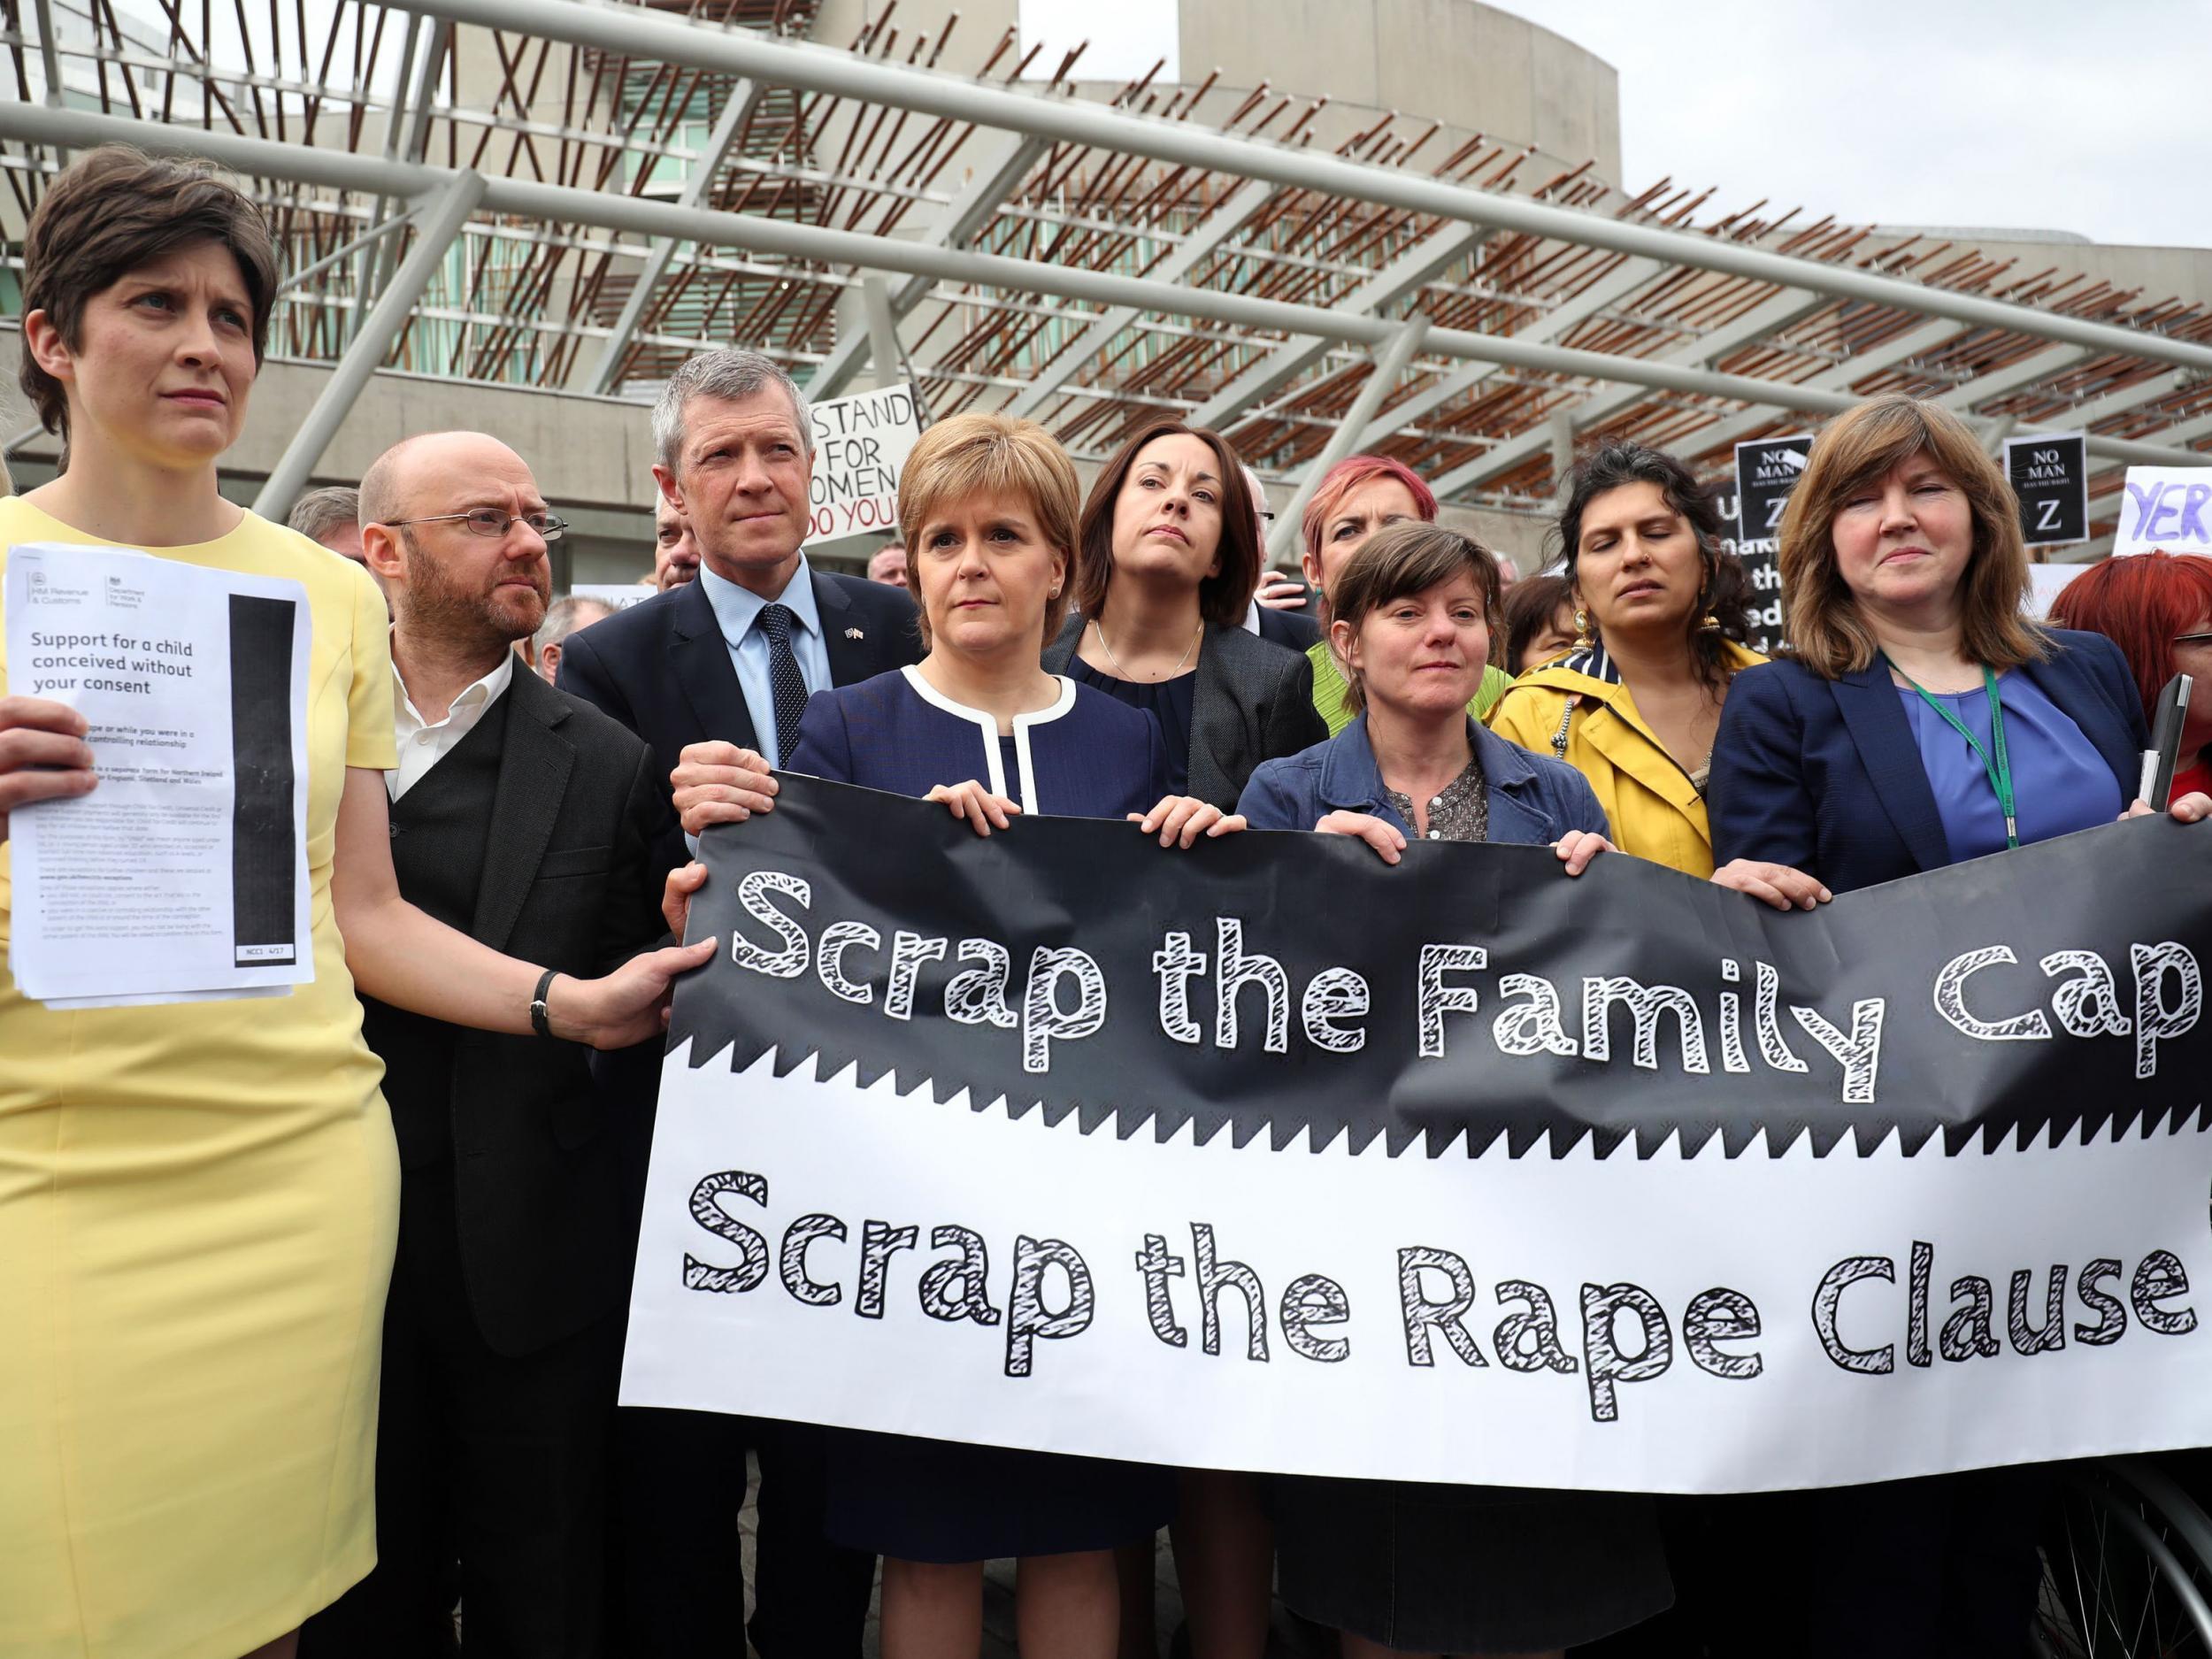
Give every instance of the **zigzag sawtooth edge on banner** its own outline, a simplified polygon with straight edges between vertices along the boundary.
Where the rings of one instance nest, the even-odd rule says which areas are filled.
[[[1847,1138],[1851,1155],[1868,1158],[1887,1149],[1896,1156],[1992,1154],[2212,1132],[2212,1102],[2121,1110],[2087,1107],[1990,1123],[1944,1124],[1883,1112],[1824,1114],[1816,1122],[1798,1114],[1750,1125],[1669,1123],[1624,1126],[1578,1122],[1360,1123],[1286,1110],[1182,1101],[1147,1107],[1002,1093],[979,1098],[968,1084],[882,1061],[830,1050],[730,1039],[715,1047],[703,1045],[698,1032],[672,1032],[668,1054],[695,1071],[723,1062],[733,1074],[787,1078],[808,1066],[811,1080],[907,1099],[925,1093],[936,1106],[961,1101],[968,1112],[1001,1114],[1010,1123],[1034,1118],[1042,1126],[1126,1140],[1148,1131],[1156,1142],[1209,1146],[1226,1130],[1232,1148],[1357,1157],[1372,1155],[1379,1141],[1383,1156],[1488,1157],[1503,1139],[1505,1157],[1609,1158],[1632,1141],[1637,1160],[1699,1158],[1717,1138],[1724,1159],[1838,1156]]]

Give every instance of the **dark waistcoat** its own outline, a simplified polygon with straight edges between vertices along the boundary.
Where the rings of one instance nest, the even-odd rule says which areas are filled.
[[[466,933],[470,932],[482,880],[492,810],[504,746],[510,695],[501,695],[457,745],[390,806],[391,849],[399,890],[407,900],[434,919]],[[431,1164],[450,1156],[454,1057],[458,1028],[364,996],[365,1037],[388,1067],[382,1088],[392,1115],[403,1169]]]

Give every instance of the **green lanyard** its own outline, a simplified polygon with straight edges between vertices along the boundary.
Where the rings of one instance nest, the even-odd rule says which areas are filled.
[[[1909,686],[1932,710],[1964,739],[1982,764],[2004,818],[2008,849],[2016,849],[2020,844],[2017,834],[2015,795],[2007,746],[2001,703],[1994,673],[1985,665],[1981,671],[1990,710],[1994,760],[1969,727],[1947,706],[1900,671],[1884,654],[1883,662]]]

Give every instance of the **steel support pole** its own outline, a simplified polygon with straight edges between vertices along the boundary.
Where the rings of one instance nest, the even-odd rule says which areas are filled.
[[[409,93],[413,81],[413,69],[426,21],[421,16],[410,13],[403,34],[392,103],[387,112],[383,155],[387,163],[398,160]],[[373,240],[359,252],[354,265],[354,292],[357,297],[355,322],[367,308],[367,297],[377,287],[379,244]],[[391,216],[395,204],[390,196],[378,196],[369,216],[373,233],[393,223]],[[342,327],[349,320],[341,319]]]
[[[1632,259],[1516,333],[1515,337],[1532,342],[1551,341],[1605,308],[1614,304],[1660,274],[1665,268],[1648,259]],[[1359,436],[1354,452],[1366,450],[1485,382],[1499,372],[1493,365],[1471,364],[1448,375],[1370,426]]]
[[[44,88],[42,100],[45,106],[58,110],[64,107],[62,74],[52,0],[35,0],[34,11],[39,36],[39,49]],[[68,148],[58,145],[54,147],[57,165],[66,165],[68,159]]]
[[[1373,347],[1386,346],[1402,324],[1379,317],[965,250],[931,248],[882,236],[509,179],[484,182],[482,204],[487,211],[553,223],[575,223],[837,265],[1066,298]],[[88,112],[0,103],[0,137],[88,147],[118,140],[165,152],[203,155],[239,173],[350,189],[414,196],[437,188],[457,176],[447,170],[315,150],[231,134],[185,131]],[[1858,401],[1849,393],[1459,330],[1432,328],[1425,349],[1440,355],[1816,414],[1839,413]],[[2102,457],[2154,465],[2203,465],[2203,453],[2092,436],[2088,449]],[[1854,378],[1871,370],[1846,366]]]
[[[1206,217],[1165,260],[1148,273],[1150,280],[1179,283],[1273,196],[1273,188],[1262,183],[1246,183]],[[1006,413],[1016,418],[1033,417],[1061,386],[1141,315],[1138,308],[1117,305],[1092,323],[1036,377],[1030,388],[1008,406]]]
[[[1957,336],[1956,326],[1938,319],[1924,324],[1884,346],[1850,359],[1808,381],[1811,387],[1842,392],[1871,376],[1939,349]],[[1772,424],[1771,413],[1754,409],[1686,435],[1679,445],[1685,453],[1696,454],[1728,447]]]
[[[1019,187],[1046,148],[1041,141],[1017,135],[1002,139],[1000,147],[942,212],[921,241],[928,246],[961,249],[987,225],[1004,200]],[[858,330],[843,334],[808,380],[810,399],[834,397],[844,387],[872,342]],[[893,318],[903,319],[928,293],[933,284],[926,278],[910,277],[890,292]]]
[[[386,135],[387,157],[420,165],[426,153],[432,106],[448,53],[452,50],[454,26],[448,20],[431,19],[413,70],[413,79],[403,115],[396,108]],[[356,333],[367,323],[372,296],[379,293],[388,280],[397,257],[395,242],[380,242],[369,250],[354,314]],[[380,221],[388,219],[396,204],[388,198],[380,201],[376,215]]]
[[[1135,114],[1087,99],[1041,95],[747,31],[708,27],[628,6],[598,6],[571,0],[410,0],[410,11],[595,48],[616,54],[696,66],[1075,144],[1087,145],[1509,232],[1545,237],[1808,290],[2185,366],[2212,369],[2212,347],[2116,325],[2097,323],[1857,269],[1774,252],[1735,241],[1450,183],[1436,178],[1227,134],[1189,122]]]
[[[49,107],[60,108],[64,104],[61,66],[51,0],[35,0],[34,10],[39,34],[39,49],[45,87],[42,102]]]
[[[1696,366],[1787,326],[1829,302],[1797,290],[1783,290],[1738,319],[1703,335],[1663,360]],[[1518,434],[1431,482],[1440,495],[1499,476],[1541,450],[1548,440],[1544,433],[1533,430]],[[1571,411],[1574,424],[1586,432],[1647,396],[1645,388],[1632,386],[1600,391]],[[1956,332],[1955,324],[1930,324],[1930,331],[1946,339]]]
[[[1417,317],[1397,326],[1391,340],[1374,358],[1374,366],[1348,411],[1304,472],[1290,501],[1275,519],[1266,550],[1271,561],[1279,561],[1299,545],[1302,514],[1323,475],[1352,451],[1359,435],[1376,415],[1387,394],[1394,389],[1430,331],[1428,319]]]
[[[488,180],[472,169],[455,174],[434,201],[420,205],[416,241],[349,344],[330,380],[274,467],[256,500],[253,510],[265,518],[280,519],[287,512],[397,335],[472,212],[485,199]]]
[[[1996,398],[2078,365],[2090,355],[2085,349],[2077,349],[2055,352],[2038,351],[2032,357],[1989,373],[1979,375],[1937,396],[1932,401],[1962,414],[1967,414],[1975,403]]]
[[[673,238],[655,238],[643,265],[588,379],[588,390],[603,395],[609,393],[653,293],[666,275],[679,245]],[[677,198],[683,206],[696,206],[705,202],[723,164],[742,130],[749,123],[762,96],[762,82],[748,80],[733,87],[705,146]]]
[[[895,385],[902,378],[902,354],[889,284],[880,276],[872,275],[863,279],[862,289],[873,375],[878,388]]]
[[[1370,278],[1329,310],[1371,315],[1385,332],[1378,343],[1386,343],[1399,324],[1383,321],[1378,314],[1402,300],[1483,241],[1487,234],[1464,225],[1449,225],[1434,233]],[[1343,336],[1336,330],[1304,331],[1302,336],[1286,342],[1239,374],[1187,418],[1193,426],[1227,429],[1252,403],[1278,389],[1324,357],[1333,341]]]

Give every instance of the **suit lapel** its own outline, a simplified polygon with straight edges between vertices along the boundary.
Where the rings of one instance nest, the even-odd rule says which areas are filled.
[[[1045,672],[1057,675],[1067,673],[1086,623],[1084,617],[1071,610],[1057,637],[1045,647],[1041,660]]]
[[[1923,871],[1940,868],[1949,862],[1948,844],[1924,763],[1886,666],[1878,661],[1869,668],[1830,681],[1832,690],[1876,795],[1913,856]]]
[[[873,666],[885,642],[871,641],[853,614],[852,603],[840,584],[810,566],[810,573],[833,687],[848,686],[872,677]]]
[[[1193,693],[1192,726],[1188,737],[1187,790],[1193,796],[1216,802],[1235,795],[1227,786],[1234,772],[1243,731],[1243,718],[1228,686],[1228,652],[1219,648],[1221,631],[1209,623],[1202,634]]]
[[[725,641],[703,584],[695,580],[683,588],[673,610],[667,650],[671,670],[691,705],[699,730],[710,740],[726,741],[744,748],[757,748],[757,733]]]
[[[575,758],[574,748],[555,729],[569,717],[568,706],[519,664],[509,689],[505,740],[491,812],[482,876],[471,931],[478,941],[495,949],[505,950],[558,816]]]

